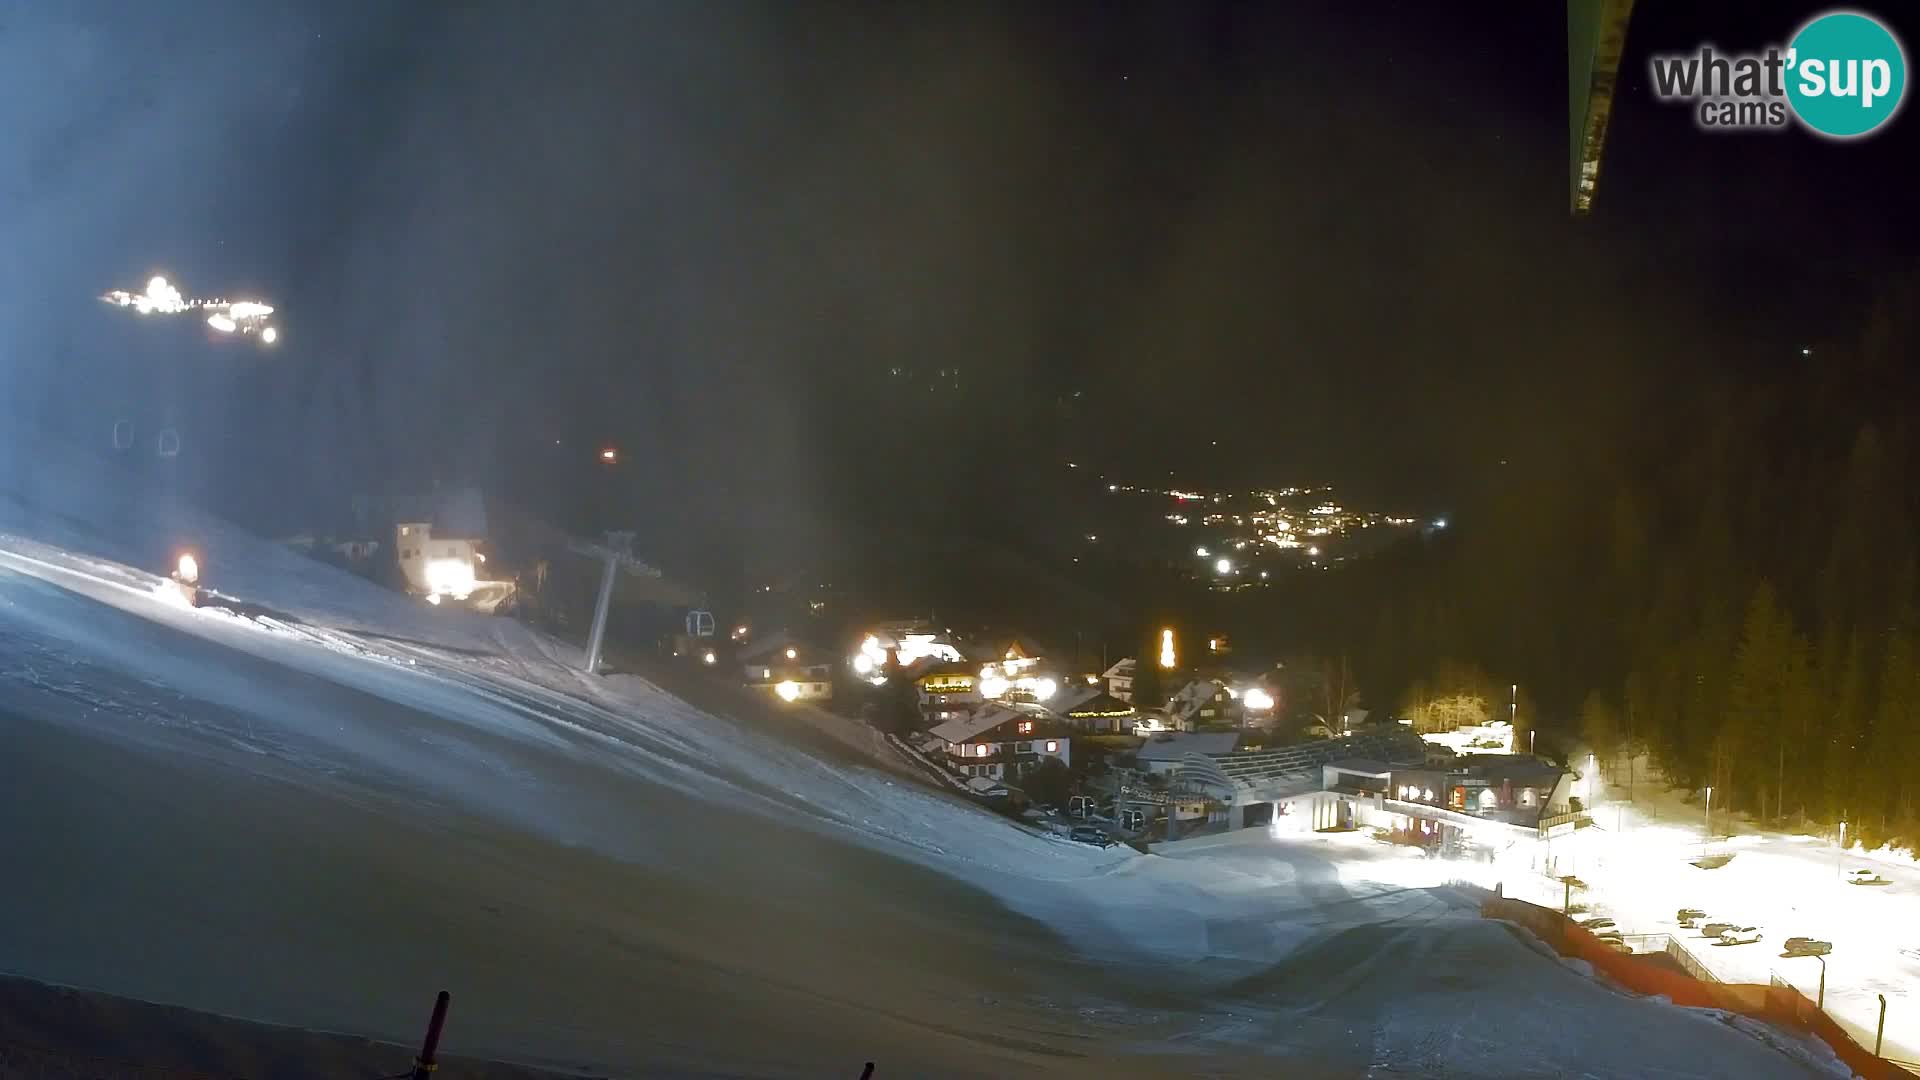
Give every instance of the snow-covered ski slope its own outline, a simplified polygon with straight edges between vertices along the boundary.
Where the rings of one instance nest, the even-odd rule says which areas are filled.
[[[1074,1075],[1795,1076],[1831,1071],[1822,1049],[1729,1018],[1617,994],[1501,925],[1479,919],[1438,869],[1360,840],[1239,835],[1162,857],[1092,849],[1025,832],[815,732],[700,712],[637,678],[584,679],[573,650],[509,622],[426,608],[178,507],[130,496],[49,516],[41,499],[0,503],[0,969],[25,976],[285,1024],[408,1039],[434,989],[454,991],[449,1050],[635,1075],[849,1076],[874,1059],[881,1077]],[[210,585],[295,618],[249,620],[168,601],[158,573],[178,542],[197,547]]]

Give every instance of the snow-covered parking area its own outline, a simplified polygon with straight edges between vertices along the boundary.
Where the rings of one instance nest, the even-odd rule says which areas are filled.
[[[1894,853],[1841,852],[1829,839],[1761,830],[1714,809],[1712,850],[1734,855],[1722,868],[1694,867],[1707,828],[1703,805],[1647,776],[1643,763],[1629,803],[1625,783],[1612,785],[1592,812],[1597,828],[1585,831],[1571,866],[1589,884],[1588,902],[1626,933],[1673,933],[1723,981],[1766,984],[1774,974],[1798,987],[1810,1000],[1818,997],[1822,960],[1782,955],[1785,940],[1803,936],[1833,943],[1832,953],[1825,957],[1825,1008],[1866,1048],[1873,1049],[1882,995],[1886,997],[1885,1057],[1920,1062],[1920,866]],[[1724,946],[1676,923],[1681,907],[1708,911],[1707,921],[1759,926],[1763,936],[1758,943]],[[1534,881],[1530,898],[1557,906],[1561,897],[1551,884]],[[1888,885],[1849,885],[1844,878],[1861,867],[1870,869]]]

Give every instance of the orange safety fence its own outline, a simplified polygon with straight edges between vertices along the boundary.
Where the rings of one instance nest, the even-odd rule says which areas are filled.
[[[1481,905],[1482,916],[1502,919],[1522,926],[1562,955],[1582,960],[1618,984],[1641,994],[1662,996],[1679,1005],[1729,1011],[1813,1035],[1827,1044],[1842,1062],[1866,1080],[1912,1080],[1912,1075],[1886,1059],[1877,1057],[1852,1039],[1832,1018],[1792,987],[1704,982],[1632,954],[1621,953],[1559,912],[1510,898],[1495,898]]]

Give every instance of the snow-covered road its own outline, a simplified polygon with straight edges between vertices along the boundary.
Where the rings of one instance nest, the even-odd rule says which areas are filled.
[[[265,623],[166,603],[137,555],[69,526],[10,520],[1,508],[0,659],[0,968],[30,977],[281,1023],[406,1039],[434,989],[455,991],[449,1050],[648,1074],[850,1076],[875,1059],[883,1076],[1404,1074],[1441,1075],[1806,1076],[1818,1050],[1784,1053],[1727,1018],[1619,995],[1469,908],[1432,865],[1362,841],[1246,833],[1152,857],[1086,848],[1029,833],[859,755],[856,743],[698,711],[635,677],[584,680],[569,649],[509,622],[429,610],[205,520],[193,520],[218,585],[298,617]]]

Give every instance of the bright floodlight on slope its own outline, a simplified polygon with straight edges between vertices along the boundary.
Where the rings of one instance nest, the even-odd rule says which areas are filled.
[[[1043,702],[1050,699],[1057,691],[1057,683],[1051,678],[1024,678],[1019,681],[1019,688],[1028,693],[1037,701]]]
[[[711,665],[717,662],[716,654],[711,649],[704,653],[703,659],[705,663]]]
[[[464,600],[475,590],[476,578],[473,564],[465,559],[455,558],[429,560],[423,569],[429,591],[434,595],[448,595]]]
[[[190,311],[205,313],[208,326],[221,333],[246,335],[257,334],[264,344],[272,345],[279,337],[277,329],[266,324],[275,309],[272,305],[256,300],[228,300],[224,298],[189,298],[163,276],[156,275],[148,281],[144,292],[135,293],[124,290],[111,290],[101,296],[101,300],[119,307],[131,308],[139,315],[175,315]]]
[[[197,584],[199,577],[199,567],[196,558],[190,553],[186,553],[179,556],[176,569],[176,577],[181,583],[189,585]]]
[[[1274,705],[1274,701],[1271,695],[1264,689],[1258,686],[1247,689],[1243,696],[1243,702],[1246,708],[1256,711],[1270,710]]]
[[[791,680],[786,680],[778,683],[775,689],[779,697],[788,702],[793,702],[800,696],[800,689],[798,684]]]

